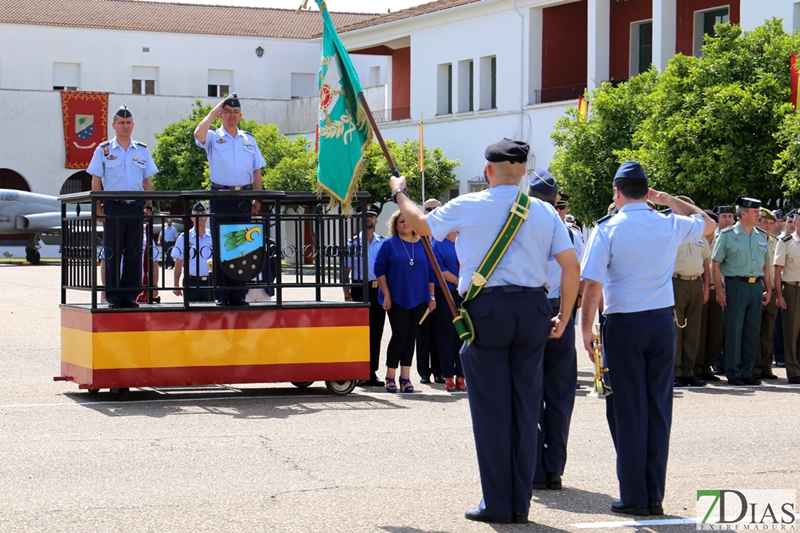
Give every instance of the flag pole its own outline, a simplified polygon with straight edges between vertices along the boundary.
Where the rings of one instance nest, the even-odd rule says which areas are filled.
[[[424,157],[424,148],[423,125],[422,116],[419,125],[419,163],[421,175],[421,187],[422,199],[424,203],[427,199],[425,193],[425,180]]]
[[[428,238],[420,238],[427,256],[432,266],[437,279],[453,316],[455,317],[459,316],[455,303],[449,290],[447,290],[447,283],[443,276],[442,272],[434,255]],[[400,177],[400,174],[391,155],[379,129],[369,106],[362,91],[358,97],[365,111],[376,138],[380,145],[389,166],[391,170],[391,174],[396,177]]]

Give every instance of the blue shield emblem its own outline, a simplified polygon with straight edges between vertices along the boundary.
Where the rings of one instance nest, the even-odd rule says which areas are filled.
[[[94,115],[75,115],[75,132],[78,138],[85,141],[91,139],[94,134]]]
[[[219,260],[221,269],[228,277],[240,281],[248,281],[254,278],[262,269],[265,259],[265,242],[264,233],[265,229],[263,224],[250,223],[252,224],[218,224],[217,229],[220,243]]]

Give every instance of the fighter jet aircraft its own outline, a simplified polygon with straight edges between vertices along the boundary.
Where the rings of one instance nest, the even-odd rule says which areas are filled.
[[[17,190],[7,189],[0,189],[0,235],[19,234],[29,235],[30,239],[26,245],[26,260],[34,265],[40,262],[39,244],[40,239],[47,244],[60,245],[61,215],[61,203],[57,197]],[[157,213],[155,219],[160,223],[152,225],[153,234],[157,236],[161,229],[161,221],[170,216],[169,213]],[[67,207],[67,216],[76,216],[76,206],[70,203]],[[183,225],[176,219],[174,225],[180,233],[183,229]],[[97,230],[101,235],[103,230],[102,224],[98,224]],[[82,214],[87,214],[89,209],[85,209]]]

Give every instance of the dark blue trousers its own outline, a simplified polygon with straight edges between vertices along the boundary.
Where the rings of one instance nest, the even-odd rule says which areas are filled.
[[[436,300],[436,311],[433,316],[436,332],[436,339],[438,343],[438,351],[442,377],[446,378],[456,376],[464,376],[459,351],[461,343],[452,320],[452,315],[449,309],[445,295],[441,288],[436,286],[435,290]],[[457,290],[450,290],[451,296],[458,307],[459,297]]]
[[[538,459],[533,483],[546,483],[547,475],[552,473],[563,474],[567,456],[567,443],[571,418],[574,406],[577,382],[577,369],[574,320],[571,316],[562,337],[555,339],[548,339],[544,349],[543,364],[543,401],[539,424],[541,428],[538,440]],[[554,309],[553,318],[558,314],[558,309]]]
[[[542,365],[544,348],[550,329],[551,308],[544,293],[527,289],[523,292],[501,293],[485,289],[466,306],[474,325],[475,339],[472,344],[462,346],[461,358],[469,390],[468,394],[483,497],[479,507],[493,517],[511,519],[514,513],[528,513],[537,453],[535,445],[542,398]]]
[[[236,287],[245,287],[247,282],[233,279],[228,276],[220,266],[219,253],[221,246],[219,239],[219,224],[232,223],[238,223],[245,224],[251,221],[252,201],[241,199],[218,199],[210,201],[210,210],[214,215],[212,227],[212,237],[214,249],[214,279],[217,286],[228,288],[214,290],[215,299],[219,301],[238,300],[244,300],[248,289],[236,289]]]
[[[137,202],[130,204],[114,201],[103,201],[103,210],[106,215],[103,234],[103,257],[105,261],[105,275],[106,299],[109,304],[115,304],[123,302],[134,302],[140,290],[122,291],[114,289],[127,288],[134,289],[142,287],[143,213],[144,202]]]
[[[648,505],[650,500],[663,501],[671,424],[676,336],[671,308],[632,313],[608,314],[603,329],[603,336],[608,372],[607,377],[613,391],[607,406],[610,411],[609,423],[614,425],[612,433],[617,453],[617,473],[620,489],[620,500],[631,505]]]
[[[741,378],[750,378],[758,347],[761,315],[763,307],[762,302],[762,296],[763,288],[761,282],[751,283],[730,277],[725,277],[725,288],[727,304],[723,317],[724,345],[724,362],[725,374],[728,379]]]

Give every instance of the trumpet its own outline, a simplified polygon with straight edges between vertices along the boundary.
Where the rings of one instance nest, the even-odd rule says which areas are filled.
[[[597,338],[593,342],[594,358],[595,368],[594,381],[589,396],[601,398],[612,394],[611,388],[604,383],[602,377],[604,373],[608,372],[608,368],[603,367],[603,363],[601,349],[602,346]]]

